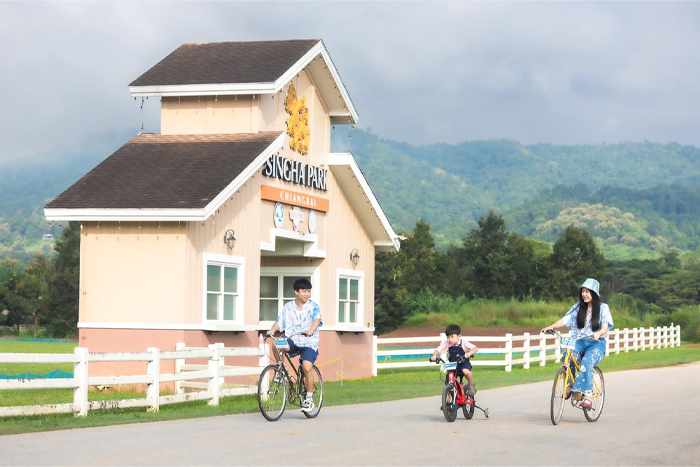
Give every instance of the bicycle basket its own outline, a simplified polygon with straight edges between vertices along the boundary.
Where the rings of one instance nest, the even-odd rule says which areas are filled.
[[[276,348],[281,349],[287,349],[289,346],[288,342],[286,338],[278,338],[276,339],[275,340],[275,344]]]
[[[456,370],[457,366],[457,362],[446,362],[441,365],[441,371],[449,371]]]
[[[576,340],[575,339],[567,338],[562,338],[561,341],[561,346],[564,348],[570,349],[574,349],[576,344]]]

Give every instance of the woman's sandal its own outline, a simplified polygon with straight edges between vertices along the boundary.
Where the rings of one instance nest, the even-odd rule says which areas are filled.
[[[586,398],[581,403],[581,408],[589,410],[592,408],[592,404],[591,400]]]
[[[568,385],[566,389],[565,396],[565,400],[568,400],[571,396],[572,390],[572,386],[574,385]]]

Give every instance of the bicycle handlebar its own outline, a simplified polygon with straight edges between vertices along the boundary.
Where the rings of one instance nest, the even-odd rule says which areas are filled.
[[[285,337],[290,338],[299,335],[306,336],[306,334],[302,332],[297,332]],[[269,338],[274,338],[274,335],[270,334],[271,333],[266,333],[266,339]],[[284,336],[284,332],[281,332],[280,337]]]
[[[550,329],[544,332],[547,334],[551,334],[554,335],[560,339],[564,339],[563,338],[562,334],[557,331],[553,329]],[[589,334],[585,335],[580,335],[573,339],[575,340],[579,340],[587,338],[594,340],[600,340],[595,338],[593,334]]]
[[[469,358],[461,357],[460,356],[456,362],[456,363],[460,364],[467,360],[468,360],[471,358],[473,358],[473,356]],[[445,361],[440,357],[436,357],[436,359],[434,363],[439,364],[444,363],[448,363]],[[430,357],[429,360],[432,364],[432,361]]]

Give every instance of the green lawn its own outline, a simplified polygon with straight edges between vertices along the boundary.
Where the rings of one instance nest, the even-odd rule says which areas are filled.
[[[74,348],[78,346],[78,342],[61,342],[41,341],[0,339],[0,353],[43,353],[50,354],[73,353]],[[25,373],[31,373],[37,375],[42,375],[47,374],[57,369],[71,373],[73,372],[73,364],[12,364],[0,363],[0,374],[9,375],[17,375]],[[0,405],[4,405],[0,401]]]
[[[120,424],[214,416],[258,411],[256,396],[222,397],[219,407],[209,407],[205,401],[200,401],[162,406],[158,413],[148,413],[144,408],[98,411],[91,411],[87,417],[75,417],[71,414],[8,418],[0,420],[0,435],[6,434]],[[437,366],[426,368],[388,369],[380,371],[378,377],[338,382],[328,382],[324,384],[324,405],[329,406],[373,402],[431,396],[439,396],[443,386]],[[611,354],[601,364],[602,371],[607,372],[681,364],[700,360],[700,348],[687,346],[682,347],[615,354]],[[476,367],[474,371],[478,390],[549,380],[553,376],[558,365],[549,361],[546,367],[532,366],[529,371],[516,366],[510,374],[497,367]],[[69,403],[72,399],[72,390],[34,390],[39,393],[31,396],[45,401],[56,400]],[[2,405],[25,405],[30,396],[20,394],[32,391],[3,391],[2,396]],[[103,393],[91,391],[90,400],[114,398],[145,397],[131,393]],[[5,350],[0,341],[0,352]],[[44,404],[49,402],[30,402]]]

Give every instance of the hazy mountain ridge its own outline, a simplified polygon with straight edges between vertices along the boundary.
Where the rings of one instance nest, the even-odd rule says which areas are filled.
[[[430,223],[438,245],[445,247],[451,242],[459,242],[479,218],[492,209],[504,216],[508,228],[516,233],[552,242],[567,221],[578,220],[595,234],[598,227],[605,224],[601,216],[607,218],[610,224],[598,239],[606,250],[616,256],[643,256],[670,247],[695,250],[700,242],[700,212],[692,208],[700,198],[700,149],[673,143],[663,145],[650,142],[567,146],[547,144],[524,145],[510,140],[497,140],[415,146],[383,139],[364,130],[352,129],[348,143],[346,130],[334,132],[334,149],[352,151],[396,231],[412,231],[417,219],[421,218]],[[596,211],[595,215],[581,216],[586,209]],[[685,206],[680,213],[673,206]]]
[[[491,208],[503,216],[510,231],[552,243],[569,222],[586,225],[609,255],[643,257],[671,247],[694,250],[700,243],[700,148],[672,143],[664,145],[652,142],[564,146],[545,143],[526,145],[510,140],[473,141],[456,144],[436,144],[416,146],[384,139],[368,131],[340,126],[332,134],[332,150],[352,152],[396,232],[412,231],[419,217],[429,222],[437,245],[443,248],[462,239]],[[87,173],[128,139],[128,135],[114,134],[97,145],[76,154],[36,161],[14,161],[0,165],[0,257],[11,251],[15,257],[45,233],[58,233],[58,225],[49,226],[43,217],[43,206]]]

